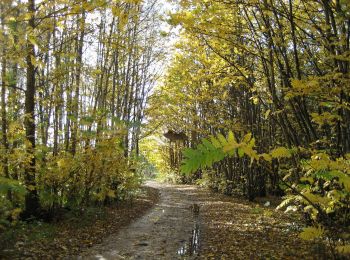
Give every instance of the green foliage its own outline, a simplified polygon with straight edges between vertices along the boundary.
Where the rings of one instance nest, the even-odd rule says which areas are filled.
[[[236,143],[233,132],[229,132],[227,139],[221,134],[219,134],[215,137],[216,136],[211,136],[209,140],[207,139],[202,139],[200,144],[194,149],[188,148],[183,151],[184,158],[183,163],[181,167],[181,171],[186,174],[190,174],[195,172],[200,169],[211,167],[213,164],[222,160],[230,153],[232,156],[232,151],[226,152],[226,148],[230,145],[235,147]]]
[[[224,137],[221,133],[216,136],[212,136],[208,139],[201,139],[201,143],[194,149],[188,148],[183,151],[184,159],[180,170],[185,174],[190,174],[195,172],[198,170],[212,167],[214,163],[222,161],[227,156],[237,156],[241,158],[246,155],[251,158],[251,162],[258,161],[261,159],[271,162],[272,159],[289,158],[291,154],[290,150],[284,147],[278,147],[267,153],[259,155],[255,149],[255,139],[250,132],[242,138],[241,142],[238,143],[233,132],[229,130],[227,137]]]
[[[216,138],[212,136],[210,141],[206,139],[202,139],[202,143],[198,145],[196,149],[192,149],[188,148],[183,151],[183,155],[185,159],[184,163],[181,167],[181,171],[185,173],[185,174],[189,174],[194,172],[201,168],[211,167],[215,162],[221,161],[226,156],[223,150],[223,144]],[[227,141],[222,136],[221,139]]]
[[[14,193],[20,196],[24,196],[26,193],[26,188],[18,181],[11,179],[3,177],[0,177],[0,192],[1,196],[6,196],[10,191],[10,193]]]

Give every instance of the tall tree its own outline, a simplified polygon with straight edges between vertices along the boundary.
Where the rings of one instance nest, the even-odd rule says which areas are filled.
[[[25,210],[23,214],[24,217],[37,217],[40,209],[40,205],[36,181],[36,163],[35,152],[36,142],[35,133],[36,129],[35,120],[35,106],[36,84],[36,76],[35,78],[36,69],[34,63],[36,59],[35,50],[32,37],[35,37],[35,12],[36,14],[35,0],[28,0],[27,9],[30,17],[28,21],[27,34],[26,61],[27,68],[26,73],[25,111],[25,123],[26,138],[28,142],[27,147],[27,154],[29,162],[25,170],[25,181],[28,191],[25,200]]]

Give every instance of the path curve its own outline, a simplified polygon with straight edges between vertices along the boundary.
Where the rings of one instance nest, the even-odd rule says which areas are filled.
[[[160,200],[147,214],[128,226],[121,229],[118,233],[106,238],[101,245],[96,245],[79,257],[79,259],[180,259],[184,258],[189,259],[194,259],[199,252],[200,244],[200,226],[198,205],[196,203],[196,194],[198,190],[195,186],[181,185],[173,185],[161,184],[150,180],[146,185],[147,186],[158,189],[160,193]]]

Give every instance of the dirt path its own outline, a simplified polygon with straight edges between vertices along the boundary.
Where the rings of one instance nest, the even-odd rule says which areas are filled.
[[[130,225],[122,228],[118,233],[105,239],[103,243],[95,246],[78,258],[83,259],[228,259],[324,259],[324,248],[319,245],[301,241],[298,237],[301,225],[292,218],[280,212],[274,211],[274,206],[264,207],[264,201],[257,203],[248,202],[242,199],[233,198],[212,193],[194,186],[182,185],[169,185],[149,181],[146,185],[160,190],[160,199],[158,204],[145,215]]]
[[[160,192],[160,201],[149,213],[127,227],[122,228],[118,234],[106,238],[103,244],[95,246],[81,256],[81,259],[175,259],[184,256],[188,259],[197,254],[199,247],[199,220],[196,204],[196,199],[198,190],[193,186],[159,184],[155,182],[148,182],[147,186],[157,188]]]

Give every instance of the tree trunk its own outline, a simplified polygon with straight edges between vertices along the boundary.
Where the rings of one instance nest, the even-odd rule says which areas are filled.
[[[83,7],[82,8],[82,16],[79,20],[79,28],[80,34],[79,38],[77,42],[77,56],[76,63],[77,69],[76,67],[75,84],[76,84],[75,89],[75,93],[73,103],[73,110],[72,114],[74,115],[74,120],[72,123],[72,143],[71,152],[74,156],[75,155],[77,147],[77,141],[78,127],[79,107],[80,87],[82,62],[83,50],[85,31],[85,11]],[[82,5],[84,2],[83,0]]]
[[[7,67],[6,58],[6,49],[4,44],[2,52],[2,56],[1,67],[2,67],[1,74],[1,122],[2,140],[4,156],[2,163],[3,165],[3,170],[5,178],[9,178],[9,176],[8,157],[7,157],[9,149],[9,145],[7,137],[7,127],[8,129],[7,122],[6,100],[6,89],[7,85],[6,72]],[[4,19],[2,16],[1,18],[2,29],[4,33]],[[9,191],[7,195],[9,200],[11,199],[11,192]],[[5,37],[4,38],[6,39],[6,35],[4,35]]]
[[[35,67],[33,63],[32,59],[35,59],[35,51],[34,46],[28,39],[27,44],[27,54],[26,58],[27,68],[27,77],[25,97],[25,111],[26,115],[24,124],[25,124],[26,139],[28,140],[29,144],[27,148],[27,153],[30,159],[28,165],[25,170],[25,183],[28,191],[25,198],[25,209],[22,216],[26,219],[33,217],[38,217],[40,208],[40,204],[36,184],[35,175],[36,171],[35,168],[36,164],[35,153],[35,132],[36,128],[35,123],[35,118],[34,114],[35,110]],[[33,33],[35,26],[35,0],[28,0],[28,11],[31,15],[28,28],[29,32]]]

